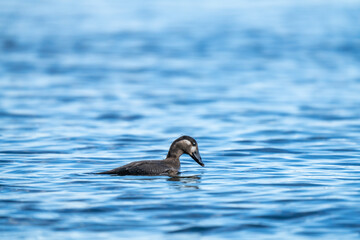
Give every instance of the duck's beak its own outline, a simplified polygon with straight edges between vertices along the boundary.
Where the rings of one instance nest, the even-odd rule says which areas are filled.
[[[203,163],[200,155],[198,149],[190,155],[197,163],[203,167],[205,166],[204,163]]]

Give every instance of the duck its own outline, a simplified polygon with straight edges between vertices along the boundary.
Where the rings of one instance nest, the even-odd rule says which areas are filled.
[[[120,176],[129,175],[149,176],[162,175],[175,176],[179,173],[180,165],[180,155],[187,154],[202,167],[205,166],[202,160],[201,156],[199,152],[198,145],[195,139],[189,136],[182,136],[173,141],[170,147],[167,155],[165,159],[161,160],[150,160],[138,161],[132,162],[114,169],[102,172],[96,174],[105,174],[122,175]]]

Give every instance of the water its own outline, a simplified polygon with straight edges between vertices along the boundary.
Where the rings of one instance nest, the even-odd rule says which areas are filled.
[[[360,3],[356,1],[303,1],[299,2],[279,1],[183,1],[177,3],[170,1],[20,1],[0,1],[0,239],[150,239],[340,239],[358,239],[360,234],[360,149],[360,27]],[[172,141],[183,134],[196,137],[206,168],[199,167],[189,156],[182,156],[181,178],[130,176],[105,176],[92,173],[111,169],[136,160],[164,158]]]

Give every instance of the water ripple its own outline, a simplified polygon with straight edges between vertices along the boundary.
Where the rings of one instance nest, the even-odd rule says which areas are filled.
[[[360,112],[359,27],[354,23],[359,22],[359,3],[355,1],[289,1],[256,2],[247,0],[241,1],[171,1],[153,0],[150,5],[136,1],[31,1],[0,1],[0,239],[112,239],[149,239],[178,239],[359,239],[360,216],[359,172]],[[137,160],[164,159],[171,142],[182,134],[196,137],[205,166],[201,167],[188,156],[181,156],[181,174],[175,177],[155,176],[112,176],[93,174]]]

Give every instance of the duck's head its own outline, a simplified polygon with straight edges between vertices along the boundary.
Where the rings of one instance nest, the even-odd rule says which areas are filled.
[[[203,162],[202,161],[198,148],[198,144],[197,144],[196,140],[189,136],[182,136],[174,141],[171,146],[168,154],[168,158],[173,153],[181,151],[181,153],[179,156],[183,153],[185,153],[189,155],[200,165],[204,167],[205,166]]]

